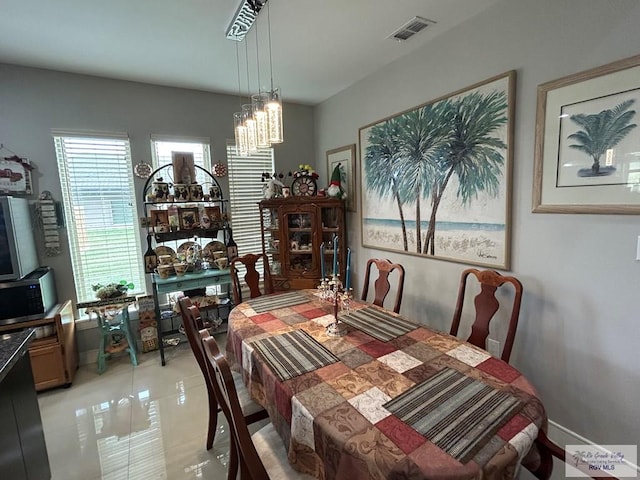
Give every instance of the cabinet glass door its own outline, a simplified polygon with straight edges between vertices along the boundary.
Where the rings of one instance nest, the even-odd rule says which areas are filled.
[[[263,250],[267,255],[272,276],[279,277],[282,273],[282,249],[280,234],[280,228],[277,208],[264,208],[261,210],[262,218],[261,217],[263,232],[262,238],[264,243]]]
[[[284,218],[287,227],[288,257],[288,264],[286,267],[292,274],[304,275],[313,270],[314,270],[313,254],[314,250],[313,233],[313,226],[315,222],[313,212],[299,212],[286,214]]]
[[[347,240],[340,237],[340,232],[344,231],[342,227],[342,218],[341,211],[334,207],[323,207],[321,210],[321,227],[324,257],[321,261],[324,262],[323,268],[321,267],[325,277],[329,277],[336,273],[340,273],[343,269],[342,253],[343,242]],[[337,250],[334,254],[334,247],[337,243]]]

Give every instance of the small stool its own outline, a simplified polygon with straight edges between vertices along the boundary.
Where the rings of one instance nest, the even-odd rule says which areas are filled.
[[[129,353],[131,361],[134,366],[138,365],[136,349],[136,342],[130,331],[128,306],[136,300],[132,298],[125,299],[114,299],[109,303],[105,305],[105,301],[93,303],[101,303],[101,305],[90,306],[87,310],[89,314],[94,313],[96,314],[101,335],[97,360],[98,373],[101,374],[106,370],[106,360],[114,353],[125,351]]]

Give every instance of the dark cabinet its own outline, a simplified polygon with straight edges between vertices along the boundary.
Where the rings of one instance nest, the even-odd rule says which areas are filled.
[[[0,383],[0,413],[2,420],[2,426],[0,430],[0,470],[2,478],[13,479],[41,480],[51,478],[47,452],[29,356],[24,345],[20,351],[16,352],[17,359]],[[26,336],[31,334],[25,331],[6,335],[7,337],[16,336]]]
[[[334,258],[333,239],[337,236],[338,240],[335,255],[335,263],[341,278],[344,278],[346,266],[346,235],[344,201],[332,198],[296,196],[292,197],[264,200],[259,204],[261,216],[262,250],[268,257],[275,288],[279,290],[313,288],[317,287],[322,277],[322,271],[327,277],[333,273]],[[325,246],[321,256],[321,245]]]

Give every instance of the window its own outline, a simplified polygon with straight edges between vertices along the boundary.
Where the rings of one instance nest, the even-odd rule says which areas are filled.
[[[96,300],[92,285],[114,283],[124,280],[135,285],[134,293],[144,292],[145,281],[139,233],[129,140],[124,134],[88,134],[54,131],[53,133],[66,217],[70,253],[78,302]]]
[[[231,221],[233,228],[233,237],[238,246],[239,255],[250,253],[262,253],[260,225],[260,217],[258,204],[263,197],[262,192],[261,176],[262,172],[274,172],[273,148],[261,149],[249,156],[242,156],[237,154],[235,144],[229,143],[227,149]]]
[[[152,135],[151,139],[153,163],[154,169],[172,163],[172,152],[190,152],[194,154],[194,163],[210,172],[211,166],[210,149],[209,144],[210,142],[208,138],[181,138]],[[204,186],[208,181],[201,170],[196,169],[196,182]],[[176,181],[172,177],[164,179],[167,181]],[[168,169],[168,173],[172,176],[172,169]]]

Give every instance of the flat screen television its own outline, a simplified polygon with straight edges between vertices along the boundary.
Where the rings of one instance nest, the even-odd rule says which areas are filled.
[[[28,199],[9,196],[0,196],[0,280],[18,280],[29,274],[39,266]]]

